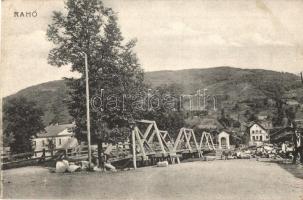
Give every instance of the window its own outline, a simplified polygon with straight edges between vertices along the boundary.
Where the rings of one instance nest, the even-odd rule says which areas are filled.
[[[42,141],[42,145],[44,148],[45,144],[45,141],[43,139]]]
[[[260,136],[260,141],[262,141],[262,136]]]
[[[252,136],[252,139],[255,140],[255,136]]]
[[[60,137],[59,140],[59,145],[61,145],[61,141],[62,142]]]
[[[254,134],[254,130],[252,130],[253,135]]]
[[[256,140],[259,140],[259,138],[260,137],[256,136]]]

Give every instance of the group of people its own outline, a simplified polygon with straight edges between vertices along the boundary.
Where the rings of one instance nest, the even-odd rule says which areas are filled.
[[[285,156],[286,158],[290,158],[294,161],[292,162],[295,163],[298,161],[301,163],[303,163],[303,135],[302,131],[296,130],[294,133],[293,137],[293,141],[286,141],[281,144],[281,154]]]
[[[293,163],[295,163],[298,159],[300,163],[303,164],[303,130],[299,131],[300,130],[296,130],[294,134],[293,141],[294,145],[293,154]]]

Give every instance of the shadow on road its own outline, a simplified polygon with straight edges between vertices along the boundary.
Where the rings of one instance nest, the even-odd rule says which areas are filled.
[[[270,160],[272,161],[267,160],[265,161],[259,161],[261,162],[265,162],[274,163],[281,167],[281,168],[285,170],[291,174],[295,177],[298,178],[303,179],[303,165],[301,164],[291,164],[293,163],[289,160],[280,161],[276,161]]]
[[[290,173],[294,176],[298,178],[303,179],[303,166],[301,165],[296,164],[284,163],[277,163],[280,167],[284,169]]]

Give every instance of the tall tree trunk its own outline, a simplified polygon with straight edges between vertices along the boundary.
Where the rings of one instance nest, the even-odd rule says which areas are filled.
[[[104,167],[104,163],[102,153],[102,143],[103,143],[102,139],[98,139],[98,148],[97,146],[98,152],[98,163],[99,167],[103,169]]]

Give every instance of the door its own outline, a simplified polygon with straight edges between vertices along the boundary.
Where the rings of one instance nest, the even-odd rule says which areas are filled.
[[[221,146],[222,148],[226,148],[227,142],[226,144],[226,139],[227,138],[223,137],[221,139]]]

